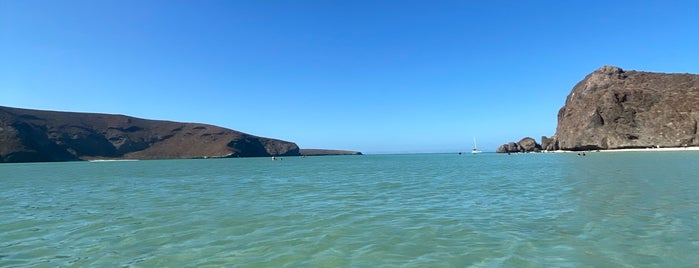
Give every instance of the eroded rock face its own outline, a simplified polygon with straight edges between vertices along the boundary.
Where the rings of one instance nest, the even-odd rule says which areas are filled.
[[[698,124],[699,120],[699,75],[687,74],[671,74],[629,71],[625,71],[617,67],[605,66],[590,74],[577,84],[567,98],[565,105],[559,111],[555,140],[562,150],[581,150],[664,147],[699,146]]]
[[[546,137],[547,136],[542,136],[541,141],[541,149],[543,150],[550,151],[554,151],[559,150],[558,142],[556,137],[554,136],[550,138]]]
[[[510,142],[506,144],[500,145],[496,151],[498,153],[514,153],[521,152],[525,153],[530,152],[540,152],[542,147],[533,138],[529,137],[525,137],[518,142]]]
[[[0,106],[0,162],[20,162],[65,161],[97,159],[165,159],[219,157],[251,157],[276,155],[281,156],[300,155],[298,146],[293,143],[280,140],[259,137],[212,125],[141,119],[122,115],[44,111],[13,108]]]
[[[509,143],[501,145],[496,149],[496,153],[515,153],[520,151],[519,145],[517,143],[513,142],[509,142]]]

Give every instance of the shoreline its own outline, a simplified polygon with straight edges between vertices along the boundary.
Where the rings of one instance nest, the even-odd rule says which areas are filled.
[[[592,152],[606,153],[613,152],[660,152],[683,151],[699,151],[699,147],[661,147],[660,148],[656,147],[643,148],[621,149],[613,149],[593,150],[589,150],[575,151],[565,150],[547,151],[545,152],[562,153],[569,153]]]

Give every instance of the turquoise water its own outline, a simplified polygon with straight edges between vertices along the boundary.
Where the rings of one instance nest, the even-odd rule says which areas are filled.
[[[584,157],[573,154],[545,154],[507,155],[486,153],[477,155],[442,154],[288,157],[274,162],[267,158],[180,160],[88,163],[83,162],[23,164],[0,164],[0,267],[284,267],[633,267],[637,266],[690,267],[699,262],[699,152],[614,153],[590,153]]]

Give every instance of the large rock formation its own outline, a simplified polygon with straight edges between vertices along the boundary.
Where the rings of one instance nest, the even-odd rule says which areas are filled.
[[[539,148],[543,150],[596,150],[634,148],[699,146],[699,75],[689,74],[672,74],[630,71],[625,71],[618,67],[610,66],[603,66],[587,76],[575,86],[567,98],[564,106],[559,110],[556,134],[550,138],[543,136]],[[501,145],[497,152],[528,151],[522,148],[520,142]]]
[[[699,146],[698,124],[699,120],[699,75],[687,74],[671,74],[629,71],[625,71],[618,67],[604,66],[588,75],[574,87],[558,114],[558,124],[554,138],[562,150],[580,150],[663,147]]]
[[[122,115],[44,111],[13,108],[0,106],[0,163],[7,162],[65,161],[99,159],[165,159],[186,158],[231,157],[285,156],[300,155],[297,144],[280,140],[259,137],[212,125],[141,119]]]
[[[536,142],[536,140],[530,137],[526,137],[517,142],[510,142],[506,144],[501,145],[496,151],[498,153],[507,153],[528,152],[540,152],[542,148],[541,145]]]

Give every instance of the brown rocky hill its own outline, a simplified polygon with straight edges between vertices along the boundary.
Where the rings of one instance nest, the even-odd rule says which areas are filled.
[[[613,149],[629,148],[699,146],[698,124],[699,120],[699,75],[687,74],[672,74],[630,71],[625,71],[618,67],[604,66],[588,75],[574,87],[558,115],[558,124],[555,136],[559,148],[566,150]]]
[[[542,137],[541,148],[545,150],[597,150],[634,148],[699,146],[699,75],[691,74],[674,74],[633,71],[625,71],[618,67],[610,66],[603,66],[585,77],[582,81],[576,84],[567,98],[564,106],[559,110],[556,134],[551,138]],[[501,146],[504,152],[507,146]]]
[[[295,143],[256,136],[212,125],[143,119],[121,115],[47,111],[13,108],[0,106],[0,162],[20,162],[65,161],[101,159],[166,159],[189,158],[231,157],[292,156],[300,155],[299,148]]]

